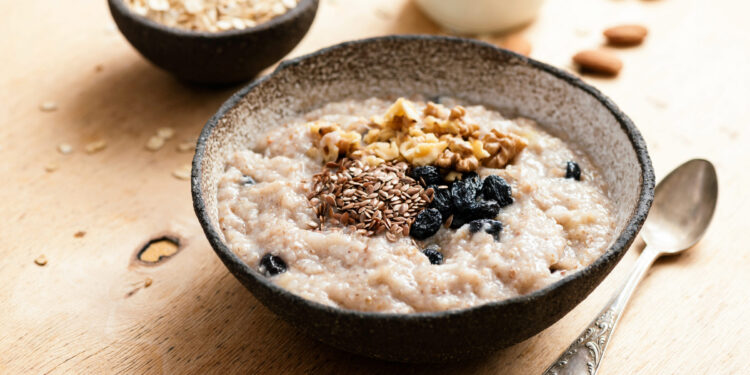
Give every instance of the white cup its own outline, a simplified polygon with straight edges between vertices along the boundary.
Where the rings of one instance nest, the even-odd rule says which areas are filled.
[[[461,34],[481,34],[498,32],[522,25],[531,21],[536,17],[543,0],[416,0],[417,4],[427,16],[445,28]]]

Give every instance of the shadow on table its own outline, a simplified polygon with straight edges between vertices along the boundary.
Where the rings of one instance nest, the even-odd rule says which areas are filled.
[[[506,371],[509,364],[529,361],[522,358],[529,355],[534,345],[533,339],[509,348],[490,357],[452,364],[432,365],[414,365],[384,362],[343,352],[309,338],[289,326],[259,303],[247,290],[215,261],[211,267],[216,277],[210,277],[206,282],[210,285],[201,285],[198,289],[211,292],[198,296],[193,302],[193,306],[174,307],[168,330],[174,331],[163,333],[168,339],[160,345],[166,370],[180,372],[188,368],[192,371],[218,373],[241,371],[255,373],[378,374],[388,373],[431,374],[477,373],[484,371]]]

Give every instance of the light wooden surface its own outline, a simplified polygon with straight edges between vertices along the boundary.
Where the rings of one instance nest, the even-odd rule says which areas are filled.
[[[259,304],[227,271],[209,247],[192,212],[188,182],[171,177],[171,171],[190,161],[192,154],[175,151],[177,141],[195,137],[206,120],[233,91],[196,88],[178,82],[142,59],[115,29],[104,1],[1,1],[0,44],[0,215],[0,373],[391,373],[431,373],[532,374],[541,372],[585,326],[624,278],[638,253],[631,250],[606,281],[585,301],[563,319],[535,337],[488,358],[444,366],[412,366],[375,361],[339,352],[300,335]],[[750,97],[750,28],[746,1],[548,0],[537,23],[519,31],[533,43],[532,57],[569,69],[569,57],[579,49],[599,46],[601,29],[622,22],[638,22],[652,31],[643,47],[615,51],[626,63],[618,79],[585,78],[611,96],[634,120],[647,139],[658,177],[688,158],[705,157],[716,163],[720,179],[720,200],[715,220],[703,242],[683,256],[658,262],[636,293],[610,345],[601,374],[747,373],[750,342],[748,319],[750,272],[747,187],[750,140],[748,101]],[[439,32],[409,1],[323,0],[313,28],[292,55],[308,52],[347,39],[394,33]],[[180,237],[184,249],[161,265],[149,267],[133,263],[134,252],[148,240],[165,233]],[[174,127],[178,136],[156,153],[143,149],[148,138],[161,126]],[[91,156],[82,151],[85,143],[105,138],[108,148]],[[44,100],[57,101],[59,109],[48,114],[37,109]],[[66,156],[55,151],[61,141],[74,145],[74,153]],[[42,253],[49,262],[42,268],[33,262]],[[60,168],[49,174],[44,167],[54,161]],[[147,277],[154,283],[145,289]]]

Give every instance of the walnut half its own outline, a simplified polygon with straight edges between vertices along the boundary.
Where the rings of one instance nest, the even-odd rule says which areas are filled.
[[[528,144],[524,138],[511,133],[504,133],[494,128],[490,134],[485,135],[484,140],[484,148],[492,155],[488,158],[483,160],[483,165],[492,168],[503,168],[515,158]]]

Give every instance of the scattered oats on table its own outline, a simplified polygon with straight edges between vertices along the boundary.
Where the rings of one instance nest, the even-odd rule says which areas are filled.
[[[59,167],[60,166],[56,163],[52,162],[45,165],[45,171],[50,173],[56,171]]]
[[[176,148],[178,152],[190,152],[194,150],[195,148],[195,142],[191,141],[186,141],[178,144]]]
[[[106,140],[99,140],[88,143],[85,147],[85,151],[89,154],[97,153],[97,152],[101,151],[107,147],[107,143]]]
[[[153,136],[151,136],[147,142],[145,148],[151,151],[156,151],[160,149],[164,146],[165,140],[161,137],[157,135]]]
[[[176,178],[182,180],[189,180],[191,176],[191,165],[189,164],[185,164],[180,167],[172,171],[172,175]]]
[[[146,149],[152,151],[156,151],[162,148],[167,140],[171,139],[174,136],[175,132],[172,128],[166,127],[162,127],[157,130],[156,134],[150,137],[146,145]]]
[[[58,150],[61,154],[66,155],[70,154],[73,152],[73,148],[70,144],[66,143],[60,143],[57,147]]]
[[[44,112],[52,112],[57,110],[58,106],[56,102],[52,101],[45,101],[40,104],[39,109]]]
[[[174,135],[175,133],[174,129],[167,127],[162,127],[157,130],[157,135],[165,140],[171,139]]]
[[[126,3],[135,13],[167,26],[190,30],[216,32],[231,30],[239,30],[255,26],[270,20],[285,13],[297,5],[298,0],[125,0]]]
[[[39,266],[45,266],[47,263],[47,259],[45,255],[44,254],[40,254],[33,262]]]

